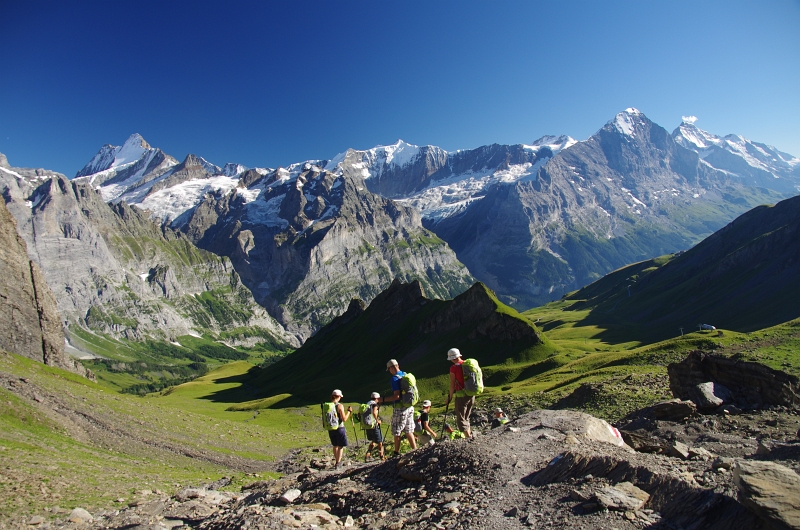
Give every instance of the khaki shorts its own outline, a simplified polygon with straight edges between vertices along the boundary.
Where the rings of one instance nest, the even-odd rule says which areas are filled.
[[[400,436],[404,433],[413,433],[415,429],[414,412],[414,407],[409,407],[407,408],[393,408],[392,423],[391,427],[393,436]]]

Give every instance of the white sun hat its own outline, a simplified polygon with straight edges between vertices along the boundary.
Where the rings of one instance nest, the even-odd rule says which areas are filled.
[[[447,360],[451,361],[456,359],[457,358],[461,357],[461,354],[458,348],[451,348],[447,353]]]

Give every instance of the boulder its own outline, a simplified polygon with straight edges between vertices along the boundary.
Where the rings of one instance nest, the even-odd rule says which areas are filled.
[[[613,486],[606,486],[595,494],[596,499],[601,506],[609,510],[628,511],[633,511],[641,509],[650,498],[649,494],[629,482],[623,482]]]
[[[299,498],[302,493],[299,489],[293,489],[290,489],[283,493],[279,499],[279,500],[285,504],[290,504]]]
[[[622,438],[620,431],[603,420],[584,413],[568,410],[538,410],[522,416],[516,420],[517,426],[525,430],[533,430],[556,431],[567,437],[571,436],[578,441],[582,439],[602,442],[611,444],[629,451],[633,451]]]
[[[93,516],[86,510],[83,508],[77,507],[73,509],[68,518],[68,521],[78,524],[88,522],[93,520]]]
[[[777,463],[765,461],[740,460],[736,462],[733,472],[734,482],[739,490],[740,502],[763,519],[767,520],[774,526],[778,528],[800,529],[800,476],[792,470]]]
[[[705,382],[695,386],[693,391],[691,400],[696,404],[698,410],[705,411],[712,411],[732,399],[730,391],[724,386],[718,383],[710,382]]]
[[[668,451],[668,455],[674,457],[686,460],[690,459],[690,452],[689,447],[685,444],[679,441],[675,441],[670,444]]]
[[[185,520],[194,521],[200,521],[210,516],[215,513],[217,509],[205,503],[195,500],[188,501],[171,506],[162,513],[164,518]]]
[[[620,432],[625,442],[637,452],[652,453],[663,453],[665,450],[660,440],[656,439],[646,431],[630,431],[622,429]]]
[[[695,413],[697,409],[695,403],[691,401],[685,401],[681,399],[674,399],[658,403],[652,406],[652,412],[657,419],[669,421],[680,421],[689,417]]]

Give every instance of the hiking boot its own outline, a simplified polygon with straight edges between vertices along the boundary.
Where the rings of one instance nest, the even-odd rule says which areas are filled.
[[[401,456],[401,453],[396,451],[394,451],[392,455],[392,458],[399,457]]]

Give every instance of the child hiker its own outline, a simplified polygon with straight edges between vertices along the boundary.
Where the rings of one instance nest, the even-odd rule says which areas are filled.
[[[380,407],[378,403],[381,395],[377,392],[373,392],[370,399],[363,408],[361,421],[364,427],[367,438],[370,442],[365,455],[365,460],[372,459],[372,449],[377,446],[381,460],[384,459],[383,437],[381,429],[381,420],[379,416]]]

